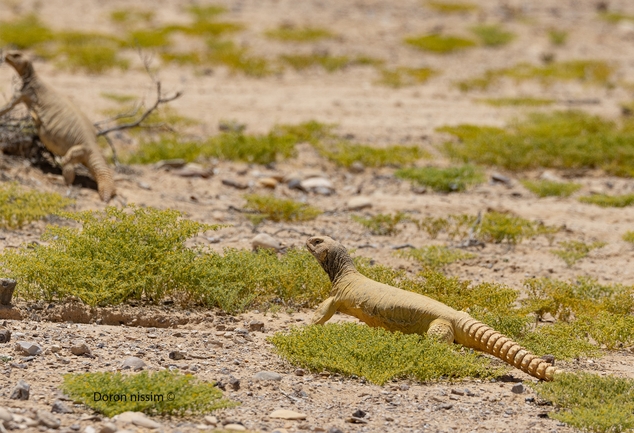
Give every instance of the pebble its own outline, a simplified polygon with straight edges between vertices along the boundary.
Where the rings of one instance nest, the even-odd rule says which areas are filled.
[[[517,383],[512,386],[511,391],[516,394],[521,394],[525,392],[525,388],[523,384],[521,383]]]
[[[140,412],[135,412],[127,411],[129,412],[124,412],[116,416],[114,419],[126,423],[130,423],[140,427],[143,427],[151,429],[156,429],[161,427],[161,424],[149,418]]]
[[[181,168],[172,171],[172,173],[181,177],[185,177],[190,178],[195,177],[208,178],[213,175],[213,169],[203,167],[202,165],[195,163],[188,163]]]
[[[11,337],[11,331],[7,329],[0,329],[0,343],[7,343],[10,341]]]
[[[181,351],[174,350],[174,351],[169,352],[168,357],[173,360],[180,360],[185,358],[186,356],[187,355],[183,352],[179,352]]]
[[[92,426],[88,426],[84,429],[84,433],[97,433],[97,430]]]
[[[284,428],[278,428],[274,429],[271,433],[289,433],[287,432],[289,431]]]
[[[336,427],[332,427],[326,432],[329,433],[343,433],[343,431]]]
[[[133,370],[134,371],[138,371],[143,369],[146,365],[146,363],[141,359],[137,357],[132,356],[125,359],[122,364],[121,368],[124,369],[128,368]]]
[[[21,341],[17,341],[15,346],[17,351],[27,355],[38,355],[42,352],[42,348],[38,344],[31,342]]]
[[[117,432],[117,427],[115,424],[111,422],[107,422],[100,427],[99,433],[113,433]]]
[[[278,251],[282,248],[282,246],[279,241],[274,238],[270,235],[266,233],[260,233],[254,237],[251,241],[252,249],[255,250],[262,248],[262,249],[266,249]]]
[[[170,168],[180,168],[184,166],[185,166],[186,162],[184,159],[171,159],[169,160],[162,160],[156,163],[154,167],[155,169]]]
[[[301,181],[300,185],[302,189],[319,194],[324,195],[330,195],[335,192],[332,182],[328,179],[321,177],[313,177]]]
[[[366,412],[365,412],[362,410],[358,409],[353,412],[352,416],[358,418],[363,418],[366,416]]]
[[[61,400],[56,400],[53,404],[51,408],[51,412],[54,413],[61,413],[63,414],[74,413],[74,411],[63,403]]]
[[[510,178],[507,177],[499,173],[493,173],[491,176],[491,181],[495,183],[500,183],[504,184],[508,186],[511,186],[512,182],[511,182]]]
[[[301,413],[285,409],[279,409],[272,412],[269,416],[271,418],[276,418],[288,420],[302,420],[306,419],[306,415]]]
[[[304,376],[306,373],[305,369],[297,368],[294,373],[297,376]]]
[[[39,423],[47,427],[52,429],[56,429],[60,427],[61,421],[57,418],[53,416],[50,412],[43,410],[36,411],[38,420],[39,418]]]
[[[287,185],[289,189],[296,189],[305,192],[307,192],[303,187],[301,183],[303,182],[300,179],[294,178],[288,181]]]
[[[137,184],[138,187],[145,190],[150,190],[152,189],[150,185],[147,183],[142,181],[138,181]]]
[[[232,376],[230,376],[228,380],[228,383],[231,388],[235,391],[238,391],[240,388],[240,380]]]
[[[282,377],[281,375],[275,372],[267,371],[261,371],[257,373],[252,377],[256,380],[264,380],[279,381],[283,378]]]
[[[78,342],[73,345],[70,349],[71,353],[77,356],[90,355],[92,355],[91,349],[89,347],[86,343],[82,342]]]
[[[5,424],[12,421],[13,420],[13,416],[11,412],[7,409],[1,406],[0,407],[0,422],[4,423]]]
[[[24,380],[20,379],[17,384],[12,391],[9,398],[15,400],[28,400],[30,395],[30,385],[26,382]]]
[[[249,322],[249,329],[251,332],[256,331],[262,332],[264,328],[264,322],[257,320],[251,320],[253,321]]]
[[[356,424],[367,424],[368,421],[361,418],[355,417],[353,416],[345,419],[346,422]]]
[[[554,355],[548,354],[546,355],[544,355],[540,358],[542,359],[549,363],[553,365],[555,364],[555,359]]]
[[[247,429],[243,426],[240,424],[235,424],[231,423],[233,424],[227,424],[222,427],[226,430],[235,431],[246,431]]]
[[[264,178],[258,179],[257,184],[258,187],[262,187],[271,189],[275,189],[278,185],[278,181],[275,179],[271,177],[266,177]]]
[[[347,209],[351,211],[355,211],[373,207],[372,206],[372,201],[367,197],[361,196],[357,196],[352,198],[348,201],[346,205]]]
[[[208,415],[204,417],[205,422],[209,425],[211,425],[215,426],[218,424],[218,420],[217,417],[209,415]]]
[[[363,163],[359,161],[354,161],[349,168],[349,172],[357,174],[362,173],[365,169],[365,167]]]
[[[230,179],[222,179],[221,182],[223,185],[232,187],[238,189],[243,190],[248,188],[248,184]]]

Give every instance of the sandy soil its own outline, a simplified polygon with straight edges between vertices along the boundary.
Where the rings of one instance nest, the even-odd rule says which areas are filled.
[[[371,67],[353,67],[331,74],[316,69],[300,73],[288,69],[279,75],[258,79],[229,74],[222,66],[203,76],[193,69],[162,66],[158,74],[165,90],[185,93],[170,105],[180,114],[200,120],[196,135],[216,134],[219,120],[234,119],[247,125],[250,133],[264,133],[276,124],[314,120],[338,124],[337,132],[377,146],[401,143],[418,145],[434,154],[434,160],[421,163],[449,164],[434,147],[447,138],[433,130],[438,126],[466,123],[501,126],[524,112],[518,108],[496,108],[477,102],[477,98],[527,95],[557,99],[556,109],[573,107],[617,119],[622,102],[630,100],[634,73],[634,30],[626,25],[611,25],[597,18],[596,1],[578,0],[529,2],[482,0],[480,13],[445,16],[429,11],[416,0],[312,1],[246,0],[220,2],[230,10],[223,18],[244,23],[246,29],[233,37],[255,54],[273,57],[281,53],[326,50],[333,54],[367,55],[385,59],[389,66],[430,66],[443,72],[423,85],[394,89],[375,85],[379,73]],[[237,422],[252,430],[327,431],[334,426],[344,432],[414,431],[445,432],[498,431],[574,431],[545,416],[553,408],[540,405],[531,389],[520,395],[510,392],[515,380],[534,381],[515,369],[510,382],[414,383],[402,380],[381,387],[342,377],[313,374],[296,376],[295,368],[273,355],[265,337],[310,317],[310,311],[272,316],[254,312],[231,318],[214,312],[155,311],[132,306],[100,314],[102,324],[90,323],[90,314],[78,307],[57,306],[52,312],[21,303],[14,310],[0,310],[0,324],[13,331],[15,338],[38,342],[46,351],[29,362],[21,362],[12,345],[0,345],[0,354],[14,356],[14,361],[0,365],[0,404],[18,415],[35,418],[32,409],[48,410],[60,396],[56,389],[64,372],[116,370],[127,356],[141,356],[151,371],[173,365],[206,380],[226,380],[229,375],[240,379],[240,389],[226,394],[243,405],[216,413],[220,423]],[[392,177],[393,169],[370,169],[354,174],[330,164],[307,145],[299,145],[297,157],[268,168],[221,161],[214,165],[214,176],[208,179],[186,178],[147,166],[134,166],[132,171],[117,174],[118,204],[127,203],[183,210],[194,220],[232,225],[215,233],[220,241],[209,246],[248,248],[255,233],[250,221],[230,207],[243,207],[243,192],[222,184],[224,178],[250,184],[249,192],[267,192],[256,184],[261,177],[318,173],[334,181],[335,195],[304,194],[280,184],[274,194],[305,201],[327,212],[312,222],[296,224],[266,222],[257,228],[290,246],[302,247],[308,234],[329,234],[379,263],[416,272],[419,266],[393,255],[393,246],[409,243],[417,247],[448,241],[442,238],[432,241],[410,223],[396,236],[373,236],[351,219],[345,203],[354,196],[369,197],[373,206],[357,214],[405,212],[422,217],[483,211],[490,209],[511,211],[522,217],[566,228],[555,240],[607,241],[607,245],[570,268],[550,253],[551,248],[544,239],[527,240],[512,249],[501,245],[486,245],[473,260],[447,267],[450,274],[476,281],[496,281],[521,290],[523,280],[534,275],[565,279],[588,275],[604,283],[634,284],[633,247],[620,239],[634,222],[634,208],[605,209],[579,203],[576,199],[538,199],[519,184],[520,177],[539,177],[543,173],[502,173],[512,179],[512,186],[488,183],[459,194],[414,193],[410,184]],[[536,63],[546,52],[558,59],[604,59],[617,67],[617,85],[609,89],[566,82],[547,87],[531,83],[504,82],[484,94],[463,94],[451,83],[499,67],[511,66],[521,61]],[[48,82],[74,100],[94,120],[104,119],[104,110],[117,107],[101,93],[131,94],[151,100],[153,86],[135,58],[132,70],[95,76],[62,72],[51,62],[37,61],[36,69]],[[0,19],[4,20],[35,9],[51,28],[116,32],[108,12],[130,6],[131,1],[51,0],[44,2],[1,0]],[[404,46],[402,38],[439,28],[459,35],[478,22],[501,22],[519,36],[512,44],[500,49],[479,48],[448,56],[425,54]],[[0,161],[3,179],[76,197],[78,210],[104,208],[93,189],[66,188],[60,175],[45,175],[21,161],[6,157]],[[284,22],[325,27],[340,35],[337,39],[306,46],[269,41],[261,33]],[[633,377],[632,354],[623,352],[592,360],[580,360],[565,366]],[[599,172],[584,172],[573,179],[584,186],[578,194],[593,192],[632,193],[633,185],[629,179],[610,178]],[[97,431],[108,421],[82,406],[65,402],[75,413],[57,415],[65,431]],[[157,10],[157,22],[187,22],[180,2],[175,0],[133,1],[135,8]],[[37,222],[18,230],[0,232],[0,250],[40,238],[46,223]],[[191,419],[158,419],[164,431],[194,431],[211,427],[200,417]],[[0,102],[9,98],[15,73],[7,65],[0,66]],[[309,415],[305,421],[280,421],[268,417],[277,408],[289,408]],[[18,380],[24,378],[31,386],[31,399],[21,402],[7,398]],[[559,49],[548,44],[547,30],[554,27],[569,31],[568,43]],[[68,351],[75,340],[86,340],[96,358],[76,357]],[[261,370],[273,370],[283,375],[281,382],[256,382],[252,375]],[[250,331],[246,339],[234,331],[255,319],[265,322],[265,332]],[[609,2],[610,8],[634,15],[634,5],[625,0]],[[357,408],[367,412],[366,425],[345,422]],[[188,357],[175,362],[167,356],[172,350],[184,350]],[[116,147],[126,150],[135,140],[116,140]],[[199,236],[192,242],[208,245],[210,240]],[[62,348],[58,354],[49,350],[54,344]]]

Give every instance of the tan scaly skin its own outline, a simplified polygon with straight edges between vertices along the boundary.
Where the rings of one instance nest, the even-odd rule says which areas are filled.
[[[116,193],[112,171],[108,165],[97,143],[95,129],[91,122],[78,108],[62,95],[56,92],[39,78],[33,68],[31,61],[18,51],[8,51],[4,57],[5,61],[14,68],[22,80],[22,87],[7,105],[0,108],[0,116],[8,112],[19,103],[24,103],[28,108],[35,122],[40,139],[49,151],[58,156],[66,184],[70,185],[74,181],[75,175],[74,164],[81,163],[88,168],[96,180],[100,197],[104,202],[108,202]]]
[[[407,334],[411,333],[424,334],[448,343],[454,342],[492,355],[539,379],[552,380],[554,375],[561,371],[488,326],[474,319],[467,313],[458,311],[436,300],[416,293],[403,290],[370,279],[357,272],[352,259],[342,244],[326,236],[308,238],[307,247],[327,273],[332,283],[331,295],[317,309],[312,320],[312,324],[325,324],[337,311],[355,317],[373,327],[381,327],[391,331],[399,331]]]

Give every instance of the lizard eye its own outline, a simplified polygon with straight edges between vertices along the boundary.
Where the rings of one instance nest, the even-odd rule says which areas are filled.
[[[318,245],[322,243],[324,241],[320,239],[317,239],[313,241],[314,246],[315,245]]]

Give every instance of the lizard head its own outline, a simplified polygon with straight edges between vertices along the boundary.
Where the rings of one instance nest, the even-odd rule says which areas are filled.
[[[346,271],[355,269],[352,259],[345,248],[342,244],[327,236],[314,236],[307,240],[306,246],[309,251],[317,260],[328,275],[332,283],[337,277],[341,275]]]
[[[4,60],[14,68],[19,75],[23,78],[31,76],[33,73],[33,68],[31,62],[22,52],[14,50],[9,50],[4,56]]]

